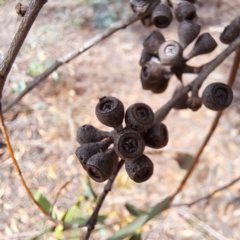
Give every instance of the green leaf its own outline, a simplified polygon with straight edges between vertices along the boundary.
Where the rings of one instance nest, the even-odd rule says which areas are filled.
[[[54,233],[55,238],[59,240],[62,238],[62,235],[64,228],[62,225],[57,225],[59,226],[56,226]]]
[[[34,190],[33,193],[34,198],[44,210],[48,213],[49,213],[51,207],[51,203],[48,201],[46,197],[36,190]]]
[[[177,158],[176,159],[180,167],[181,168],[185,170],[188,170],[193,161],[194,157],[192,155],[188,154],[178,154]]]
[[[80,239],[79,238],[79,230],[78,229],[74,229],[72,230],[71,231],[71,238],[69,239],[74,240]]]
[[[126,208],[130,213],[131,214],[134,216],[138,216],[142,214],[144,212],[133,205],[128,203],[126,203],[125,206]]]
[[[71,221],[74,216],[75,214],[76,216],[79,209],[79,207],[82,201],[83,201],[83,197],[80,197],[76,203],[68,210],[65,212],[61,219],[63,219],[61,220],[67,222]]]
[[[140,233],[136,233],[133,235],[132,236],[129,240],[142,240],[141,235]]]
[[[104,222],[107,217],[106,215],[99,215],[98,218],[98,222],[102,224],[104,224]]]
[[[159,203],[149,209],[145,212],[144,212],[133,220],[133,222],[129,223],[129,224],[122,228],[111,237],[107,240],[121,240],[130,235],[133,235],[136,231],[137,229],[141,227],[148,221],[167,208],[172,199],[172,196],[171,196],[169,197],[168,197]]]

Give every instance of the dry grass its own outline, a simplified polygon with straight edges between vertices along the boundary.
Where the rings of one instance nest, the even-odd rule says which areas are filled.
[[[163,95],[156,95],[141,89],[139,78],[140,68],[138,64],[142,41],[151,29],[145,29],[139,22],[126,29],[117,33],[78,58],[58,70],[60,80],[56,82],[56,75],[49,78],[30,93],[11,111],[5,114],[6,123],[16,156],[25,178],[31,189],[39,189],[52,203],[60,187],[74,175],[79,174],[81,178],[75,178],[62,193],[57,204],[58,210],[62,212],[72,206],[85,191],[82,179],[86,176],[74,154],[77,145],[75,134],[78,127],[86,123],[102,129],[108,129],[98,122],[93,110],[99,98],[105,95],[112,95],[121,99],[126,107],[136,102],[145,102],[155,110],[171,97],[176,80],[172,79],[169,87]],[[189,110],[180,112],[172,111],[164,122],[169,129],[170,139],[169,145],[161,151],[148,150],[155,165],[155,175],[146,183],[136,184],[128,179],[125,171],[121,171],[112,192],[105,201],[101,214],[110,215],[105,222],[111,231],[116,231],[132,218],[123,206],[127,201],[144,209],[160,201],[166,196],[174,191],[185,174],[185,170],[180,169],[175,159],[182,152],[194,154],[205,137],[215,113],[203,107],[196,114]],[[71,24],[71,20],[79,16],[87,21],[93,14],[90,10],[82,5],[78,5],[76,0],[61,1],[51,0],[44,8],[29,35],[15,63],[4,92],[4,102],[10,101],[17,94],[12,92],[17,83],[30,81],[31,77],[26,75],[26,71],[34,61],[41,65],[47,64],[46,59],[53,60],[78,47],[87,39],[100,30],[91,28],[86,22],[82,27]],[[190,208],[171,209],[148,223],[143,229],[145,238],[151,240],[166,239],[240,239],[240,204],[239,195],[240,187],[239,183],[216,195],[208,204],[202,202]],[[236,94],[236,99],[230,108],[226,111],[214,136],[205,150],[198,167],[183,192],[176,198],[175,203],[191,201],[208,193],[238,176],[240,171],[240,139],[239,134],[240,128],[239,101]],[[6,150],[1,148],[0,173],[0,233],[0,239],[27,239],[42,231],[47,222],[28,198],[13,168]],[[0,6],[0,50],[3,54],[8,47],[19,22],[14,10],[14,1],[7,1],[5,5]],[[209,31],[218,39],[219,31],[229,18],[231,9],[231,18],[237,14],[227,1],[223,1],[222,9],[211,8],[211,16],[206,5],[199,9],[199,16],[203,18],[203,24],[211,18],[210,24],[201,31]],[[226,82],[232,56],[210,76],[207,82],[221,81]],[[199,58],[191,63],[199,64],[207,61],[221,51],[225,46],[221,44],[213,54]],[[176,25],[172,24],[171,30],[163,31],[167,39],[176,39]],[[105,239],[110,232],[102,230],[97,232],[94,239]],[[85,202],[80,206],[86,213],[90,213],[92,205]],[[97,193],[101,192],[103,184],[92,183]],[[193,77],[188,74],[184,79],[185,83],[191,81]],[[221,16],[225,16],[219,21],[212,20],[216,16]],[[240,90],[237,83],[234,89],[236,93]],[[44,239],[55,239],[50,234]],[[63,239],[68,239],[67,233]]]

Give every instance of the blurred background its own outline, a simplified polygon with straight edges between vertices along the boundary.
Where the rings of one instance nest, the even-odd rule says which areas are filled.
[[[143,40],[154,28],[146,28],[138,22],[125,29],[118,32],[67,64],[61,67],[29,93],[4,116],[15,154],[25,179],[31,190],[43,195],[52,203],[62,185],[71,180],[69,185],[61,191],[54,209],[59,218],[77,202],[79,206],[70,220],[76,215],[84,220],[90,215],[95,204],[95,194],[101,194],[104,184],[89,181],[75,155],[75,151],[78,146],[76,139],[77,129],[84,124],[91,124],[99,129],[111,130],[98,122],[94,112],[99,98],[110,95],[119,98],[126,107],[137,102],[144,102],[156,110],[172,97],[177,80],[172,78],[167,91],[160,95],[142,89],[139,78],[140,72],[139,62]],[[128,18],[131,14],[128,0],[67,0],[63,1],[49,0],[41,11],[30,32],[14,64],[4,90],[3,106],[11,101],[39,74],[52,64],[58,58],[80,47],[89,39],[102,31],[115,21]],[[160,150],[146,149],[147,155],[153,160],[155,168],[153,177],[145,183],[138,184],[131,181],[123,168],[117,178],[112,191],[106,199],[100,213],[102,217],[91,239],[105,239],[134,219],[124,207],[125,203],[130,203],[144,210],[154,205],[170,194],[174,192],[186,172],[187,166],[198,149],[207,133],[216,113],[203,107],[195,113],[189,110],[172,111],[164,121],[168,128],[170,140],[168,146]],[[191,239],[240,239],[240,182],[217,194],[207,203],[203,201],[189,208],[185,207],[173,208],[165,212],[149,222],[141,230],[143,239],[155,240],[162,239],[186,240]],[[240,171],[240,114],[240,73],[233,88],[235,97],[231,106],[226,110],[214,135],[201,157],[200,163],[181,194],[177,196],[174,203],[189,202],[207,194],[237,177]],[[30,239],[53,226],[30,201],[16,174],[5,146],[2,135],[0,135],[0,239]],[[219,44],[214,52],[191,60],[191,64],[198,66],[209,61],[227,47],[219,42],[219,36],[225,26],[239,13],[240,1],[214,0],[199,0],[196,5],[203,32],[210,32]],[[0,59],[8,49],[21,20],[15,12],[16,1],[8,0],[0,0]],[[233,59],[233,54],[209,76],[201,91],[211,82],[226,82]],[[85,229],[63,232],[59,229],[53,233],[45,234],[41,239],[82,239]],[[167,40],[177,40],[177,22],[173,21],[169,28],[161,31]],[[194,79],[194,75],[184,75],[183,81],[185,85]],[[189,52],[194,44],[191,44],[184,53]]]

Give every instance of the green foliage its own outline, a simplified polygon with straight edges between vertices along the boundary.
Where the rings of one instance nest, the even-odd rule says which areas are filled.
[[[133,205],[132,205],[128,203],[126,203],[125,206],[126,208],[130,213],[131,214],[134,216],[138,216],[142,214],[143,212],[143,211],[139,209]]]
[[[134,235],[138,228],[139,229],[141,227],[148,221],[167,208],[172,199],[172,197],[168,197],[162,201],[154,206],[154,207],[149,208],[149,209],[136,217],[135,220],[124,227],[122,228],[111,237],[107,240],[121,240],[128,236],[130,236]]]
[[[51,203],[48,201],[46,197],[36,190],[34,190],[33,193],[34,198],[43,209],[48,213],[49,213],[51,207]]]
[[[24,79],[19,81],[14,77],[12,76],[10,79],[10,80],[12,84],[11,87],[12,85],[12,91],[15,93],[19,93],[25,90],[26,86],[26,83]]]

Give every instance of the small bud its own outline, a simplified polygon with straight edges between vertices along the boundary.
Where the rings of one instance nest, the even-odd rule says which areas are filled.
[[[185,20],[192,21],[196,21],[198,17],[197,18],[196,10],[195,6],[189,2],[185,1],[184,1],[180,3],[176,6],[175,15],[178,21],[180,22]]]
[[[114,97],[104,97],[100,99],[99,102],[96,107],[95,112],[98,119],[101,123],[107,126],[115,128],[119,127],[122,123],[124,116],[124,107],[121,101]]]
[[[189,21],[181,21],[178,28],[178,33],[179,41],[183,48],[183,49],[185,48],[199,35],[201,27],[199,24]]]
[[[182,95],[180,99],[179,98],[177,104],[174,105],[174,109],[177,110],[183,109],[187,109],[188,107],[187,100],[188,102],[189,96],[188,98],[188,93],[187,93],[183,95]],[[175,95],[176,92],[175,91],[173,95]]]
[[[162,148],[166,146],[168,142],[169,138],[168,137],[168,131],[166,125],[162,123],[155,123],[147,132],[142,135],[145,142],[146,146],[156,149]]]
[[[99,152],[105,152],[108,148],[112,142],[113,141],[109,138],[101,142],[87,143],[83,144],[79,147],[78,147],[76,151],[76,155],[80,161],[84,169],[85,169],[88,159],[92,156]]]
[[[139,132],[145,132],[150,128],[153,123],[154,119],[154,114],[151,108],[147,105],[143,103],[137,103],[132,105],[127,109],[125,117],[126,126]]]
[[[181,62],[182,58],[183,50],[181,46],[178,42],[174,41],[165,41],[160,47],[158,52],[161,63],[161,64],[166,65],[175,66],[179,64]]]
[[[198,38],[193,49],[186,58],[188,60],[196,56],[209,53],[213,51],[217,46],[217,44],[213,37],[208,33],[203,33],[205,34],[201,34]]]
[[[154,25],[158,28],[165,28],[169,26],[171,22],[173,17],[172,14],[170,7],[167,5],[159,3],[153,10],[152,15],[152,21]]]
[[[138,132],[134,130],[130,129],[124,129],[123,131],[117,134],[116,135],[114,138],[114,147],[115,151],[119,157],[125,160],[134,160],[141,156],[144,150],[145,146],[144,142],[142,138]]]
[[[187,103],[189,108],[193,110],[194,111],[196,111],[200,109],[202,105],[202,99],[198,97],[192,96],[188,99]]]
[[[16,12],[19,16],[24,17],[29,7],[27,6],[29,5],[24,5],[20,3],[17,3],[15,7]]]
[[[104,153],[98,153],[89,158],[88,162],[87,160],[86,170],[88,174],[91,178],[97,182],[103,182],[110,178],[112,174],[116,171],[118,163],[118,157],[113,149],[109,149]]]
[[[158,50],[160,46],[165,40],[164,36],[159,32],[158,31],[154,31],[144,40],[143,44],[143,48],[144,46],[145,51],[152,55],[157,56],[158,56]]]
[[[154,168],[154,166],[152,162],[147,156],[143,155],[142,154],[139,158],[133,161],[125,161],[125,168],[128,175],[132,180],[138,183],[140,183],[146,181],[152,176]]]
[[[84,125],[80,127],[77,132],[77,140],[79,144],[94,142],[96,142],[100,141],[105,138],[109,137],[111,135],[107,132],[103,131],[97,129],[91,125]]]
[[[221,83],[212,83],[206,87],[202,95],[202,101],[205,106],[210,109],[216,111],[218,111],[226,109],[231,103],[233,99],[233,94],[232,90],[228,85]]]

